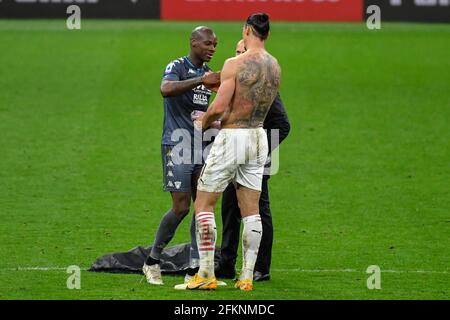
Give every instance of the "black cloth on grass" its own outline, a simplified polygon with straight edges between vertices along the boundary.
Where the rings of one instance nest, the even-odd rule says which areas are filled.
[[[97,272],[122,273],[142,273],[142,267],[153,246],[146,247],[138,246],[126,252],[107,254],[97,259],[93,264],[88,271]],[[184,273],[189,266],[190,248],[190,243],[185,243],[166,248],[162,252],[161,259],[161,269],[162,273]],[[215,256],[215,261],[218,261],[220,254],[220,249],[216,247]]]

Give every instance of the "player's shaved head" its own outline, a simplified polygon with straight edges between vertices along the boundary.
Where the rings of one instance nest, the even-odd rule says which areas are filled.
[[[192,40],[202,40],[205,36],[212,35],[214,38],[215,36],[213,30],[208,27],[204,26],[199,26],[192,30],[190,38]]]

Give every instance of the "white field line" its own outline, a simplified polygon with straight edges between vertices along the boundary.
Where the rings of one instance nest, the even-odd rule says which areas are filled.
[[[67,267],[50,267],[32,266],[30,267],[24,267],[8,268],[4,268],[0,269],[0,270],[11,271],[56,271],[67,270]],[[82,269],[84,268],[79,268]]]
[[[311,273],[365,273],[365,270],[347,269],[304,269],[295,268],[291,269],[272,269],[272,271],[279,272],[290,272]],[[450,274],[450,271],[444,271],[422,270],[388,270],[390,269],[385,270],[381,269],[380,271],[383,273],[413,273],[436,274]]]
[[[366,273],[365,270],[347,269],[302,269],[298,268],[282,269],[276,269],[272,269],[273,272],[281,273],[285,272],[290,273]],[[67,270],[67,267],[57,267],[35,266],[28,266],[20,267],[13,268],[0,268],[0,271],[63,271]],[[381,273],[404,273],[443,274],[450,274],[450,271],[419,270],[393,270],[387,269],[385,270],[381,269]],[[87,267],[80,267],[80,269],[84,271],[88,269]]]

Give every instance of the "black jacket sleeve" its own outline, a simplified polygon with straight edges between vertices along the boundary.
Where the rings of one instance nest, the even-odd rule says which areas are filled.
[[[273,150],[278,147],[278,144],[272,146],[271,131],[273,129],[279,129],[279,139],[278,143],[280,143],[288,136],[290,129],[290,125],[288,117],[284,107],[283,103],[279,94],[278,93],[273,103],[268,112],[263,125],[264,129],[267,129],[267,133],[269,146],[269,152]]]

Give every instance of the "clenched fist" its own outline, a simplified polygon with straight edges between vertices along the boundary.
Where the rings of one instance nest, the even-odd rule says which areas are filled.
[[[218,89],[220,85],[220,72],[215,72],[207,71],[202,77],[202,83],[209,89],[215,92],[217,92]]]

